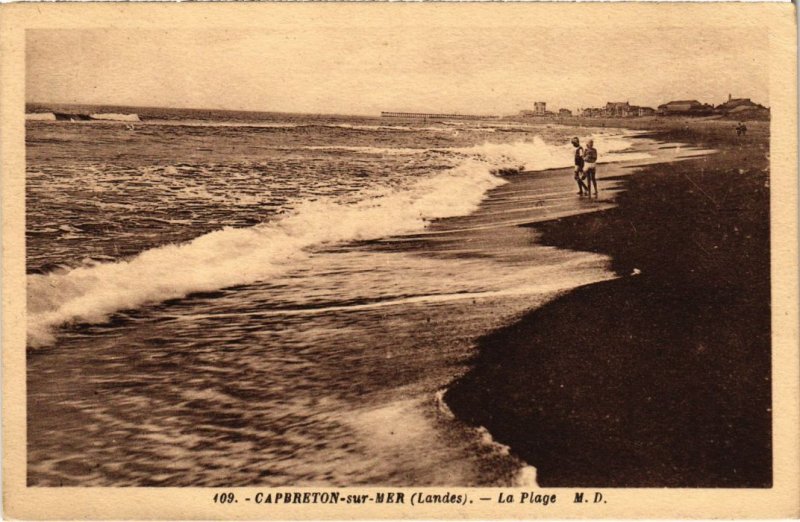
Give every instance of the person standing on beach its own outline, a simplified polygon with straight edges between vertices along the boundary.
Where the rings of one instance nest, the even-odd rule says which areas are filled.
[[[588,191],[588,187],[586,187],[583,181],[583,175],[584,163],[583,154],[584,152],[578,137],[575,137],[570,141],[575,148],[574,161],[574,177],[578,185],[579,190],[578,195],[583,196],[584,192],[584,189]]]
[[[737,134],[737,136],[741,136],[746,135],[747,129],[746,124],[745,126],[744,122],[739,122],[739,123],[736,128]]]
[[[598,155],[596,150],[593,146],[593,140],[589,139],[583,153],[584,165],[584,171],[586,179],[586,185],[587,195],[591,198],[591,186],[594,185],[595,197],[598,197],[598,190],[596,180],[596,164]]]

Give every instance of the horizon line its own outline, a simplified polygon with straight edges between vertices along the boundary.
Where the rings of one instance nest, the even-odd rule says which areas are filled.
[[[382,109],[376,112],[364,113],[326,112],[313,111],[309,112],[280,110],[230,108],[194,107],[147,105],[116,103],[112,102],[93,103],[87,102],[58,102],[26,101],[24,105],[52,105],[106,107],[125,107],[141,109],[156,109],[202,111],[222,111],[248,113],[279,114],[310,116],[345,116],[368,117],[380,117],[383,112],[412,113],[441,113],[441,111],[421,110],[414,111],[406,110],[392,110]],[[450,114],[468,116],[493,116],[497,117],[516,116],[524,111],[528,111],[532,109],[520,109],[513,113],[461,113],[457,111],[446,111]],[[597,108],[603,107],[605,105],[595,106],[590,105],[568,110],[575,110]],[[670,100],[661,104],[669,103],[677,100]],[[605,103],[625,103],[608,101]],[[730,99],[753,99],[749,98],[734,98]],[[701,103],[707,103],[700,100],[695,100]],[[719,105],[712,102],[712,106]],[[568,108],[563,106],[558,109]],[[641,106],[634,103],[633,106]],[[727,99],[719,104],[725,103]],[[770,106],[763,105],[767,108]]]

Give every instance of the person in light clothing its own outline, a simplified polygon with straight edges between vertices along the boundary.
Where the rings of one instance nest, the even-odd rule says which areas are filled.
[[[595,197],[598,197],[598,191],[596,179],[596,164],[598,155],[597,151],[593,146],[593,140],[588,140],[584,149],[583,157],[584,161],[584,172],[586,180],[586,188],[588,196],[591,197],[591,186],[594,185]]]

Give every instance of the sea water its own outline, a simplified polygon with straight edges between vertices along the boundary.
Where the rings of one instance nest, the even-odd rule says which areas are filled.
[[[572,164],[571,129],[517,122],[397,121],[368,118],[187,111],[140,112],[141,122],[27,122],[26,200],[28,367],[28,481],[30,485],[160,486],[315,485],[512,485],[531,480],[532,470],[484,431],[461,424],[440,400],[441,391],[468,368],[477,338],[572,287],[612,277],[605,257],[538,246],[534,229],[516,225],[580,211],[570,176],[554,169]],[[605,161],[636,158],[630,135],[599,129],[592,132]]]

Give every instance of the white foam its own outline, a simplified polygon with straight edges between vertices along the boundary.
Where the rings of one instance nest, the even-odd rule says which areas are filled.
[[[70,271],[28,276],[28,334],[31,347],[52,343],[52,329],[61,325],[79,322],[96,323],[105,321],[113,312],[186,296],[194,292],[210,291],[263,280],[294,267],[304,258],[309,247],[328,243],[375,239],[423,231],[431,220],[470,214],[477,209],[488,190],[507,182],[489,171],[493,168],[524,165],[529,171],[568,166],[572,161],[571,144],[550,145],[538,138],[529,142],[506,144],[488,144],[460,149],[445,149],[460,158],[461,163],[451,169],[416,181],[403,188],[382,188],[362,192],[360,201],[347,203],[330,198],[294,202],[292,211],[278,220],[248,228],[225,228],[199,237],[187,243],[168,245],[146,251],[129,260],[75,268]],[[624,138],[603,136],[601,141],[607,157],[613,157],[613,150],[627,150],[631,142]]]
[[[351,130],[415,132],[419,131],[450,132],[448,128],[430,126],[426,127],[370,124],[359,124],[319,122],[299,122],[295,123],[285,122],[262,122],[228,121],[190,120],[149,119],[142,122],[151,125],[160,125],[190,127],[220,127],[288,129],[308,127],[324,127]]]
[[[143,124],[158,126],[158,125],[184,127],[207,127],[256,128],[283,129],[292,129],[306,126],[305,124],[299,123],[277,122],[251,122],[229,121],[190,120],[189,120],[150,119],[142,121]]]
[[[469,156],[477,156],[497,165],[520,166],[529,171],[536,171],[568,167],[573,165],[574,147],[569,143],[553,145],[546,142],[540,137],[536,135],[532,140],[509,143],[486,143],[476,146],[463,148],[447,149]],[[586,139],[593,139],[598,150],[600,163],[605,163],[626,160],[638,160],[650,158],[649,154],[641,152],[628,152],[634,142],[625,136],[597,134]]]
[[[519,487],[526,487],[528,488],[539,487],[537,480],[537,471],[535,467],[530,465],[524,465],[519,470],[514,480],[514,486]]]
[[[41,121],[55,121],[56,119],[55,113],[28,113],[24,116],[26,120]]]
[[[282,219],[248,228],[225,228],[199,237],[187,243],[168,245],[146,251],[129,260],[76,268],[64,273],[35,274],[28,276],[28,338],[30,346],[40,346],[52,342],[52,328],[75,322],[97,323],[105,321],[112,312],[185,296],[193,292],[209,291],[263,280],[278,272],[290,269],[306,256],[305,249],[311,246],[335,242],[372,239],[423,230],[431,219],[470,214],[475,211],[488,190],[506,182],[491,174],[486,164],[476,160],[466,160],[455,168],[418,181],[406,188],[374,191],[357,203],[345,204],[329,199],[300,202],[291,213]]]
[[[435,401],[438,411],[448,419],[455,419],[455,415],[446,403],[444,399],[444,396],[448,389],[439,389],[435,394]]]
[[[139,116],[134,113],[129,114],[115,113],[98,113],[94,114],[91,114],[90,117],[95,120],[125,121],[128,122],[139,122],[140,120]]]
[[[391,155],[410,155],[423,154],[429,150],[422,148],[381,147],[330,145],[329,146],[309,146],[295,147],[306,150],[333,151],[352,152],[362,154]],[[292,150],[292,148],[284,147],[275,148],[279,150]]]
[[[515,487],[538,487],[537,478],[537,471],[535,467],[528,464],[521,460],[517,457],[513,456],[514,460],[518,462],[520,466],[513,480]],[[483,426],[479,426],[476,430],[480,438],[481,443],[489,447],[495,452],[504,456],[511,456],[511,448],[504,444],[498,442],[494,440],[490,432]]]

